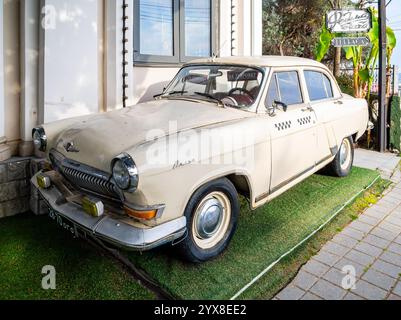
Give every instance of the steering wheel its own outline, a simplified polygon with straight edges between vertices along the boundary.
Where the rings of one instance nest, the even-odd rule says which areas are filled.
[[[242,88],[234,88],[230,90],[228,94],[230,96],[236,92],[239,91],[240,93],[244,93],[245,94],[252,100],[254,100],[254,98],[252,94],[249,90]]]

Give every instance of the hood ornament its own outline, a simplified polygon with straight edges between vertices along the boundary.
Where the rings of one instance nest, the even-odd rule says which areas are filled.
[[[81,151],[76,147],[74,146],[74,142],[72,141],[70,142],[66,142],[68,143],[64,144],[64,148],[67,152],[72,153],[77,153]]]

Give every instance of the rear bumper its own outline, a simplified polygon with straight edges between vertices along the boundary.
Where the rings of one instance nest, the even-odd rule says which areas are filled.
[[[105,215],[98,218],[92,217],[85,213],[81,206],[70,202],[58,204],[58,200],[64,196],[54,185],[48,189],[43,189],[38,186],[35,174],[31,181],[33,185],[39,192],[48,205],[52,209],[65,219],[72,223],[76,228],[82,232],[126,250],[137,251],[145,251],[176,240],[184,235],[186,231],[186,216],[151,228],[147,227],[141,228],[130,225],[123,221]]]

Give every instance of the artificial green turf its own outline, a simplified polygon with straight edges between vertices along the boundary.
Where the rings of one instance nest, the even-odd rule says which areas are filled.
[[[102,256],[95,250],[83,241],[74,240],[69,233],[62,230],[47,217],[35,217],[31,213],[19,216],[0,220],[0,300],[19,299],[27,300],[38,299],[76,299],[80,300],[95,299],[153,299],[154,295],[142,287],[130,276],[108,258]],[[56,290],[42,290],[42,268],[47,265],[55,266],[56,272]]]
[[[229,299],[263,270],[284,253],[297,244],[325,221],[340,207],[353,196],[367,186],[378,176],[378,172],[355,167],[349,177],[343,179],[316,174],[263,207],[253,212],[250,211],[245,201],[242,201],[241,212],[238,229],[228,250],[220,257],[213,261],[199,265],[188,264],[175,257],[171,250],[160,250],[149,252],[145,254],[126,253],[130,260],[144,269],[167,290],[178,298],[187,299]]]
[[[285,288],[295,277],[302,266],[309,261],[311,257],[315,255],[320,251],[322,247],[351,222],[353,221],[369,207],[373,204],[377,203],[385,189],[387,189],[392,182],[380,179],[377,182],[351,205],[344,209],[341,213],[337,215],[335,219],[308,241],[282,260],[267,273],[257,282],[241,295],[238,299],[250,299],[265,300],[274,298],[280,290]]]

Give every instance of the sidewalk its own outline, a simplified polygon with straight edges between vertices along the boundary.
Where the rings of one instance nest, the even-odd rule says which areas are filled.
[[[399,162],[401,159],[391,154],[384,154],[358,149],[355,154],[355,166],[379,170],[384,178],[392,180],[395,184],[392,189],[388,191],[378,203],[370,208],[324,246],[319,253],[303,266],[294,280],[283,290],[274,299],[285,300],[352,300],[357,299],[380,300],[386,299],[401,300],[401,172],[398,167]],[[354,287],[349,290],[343,288]]]

